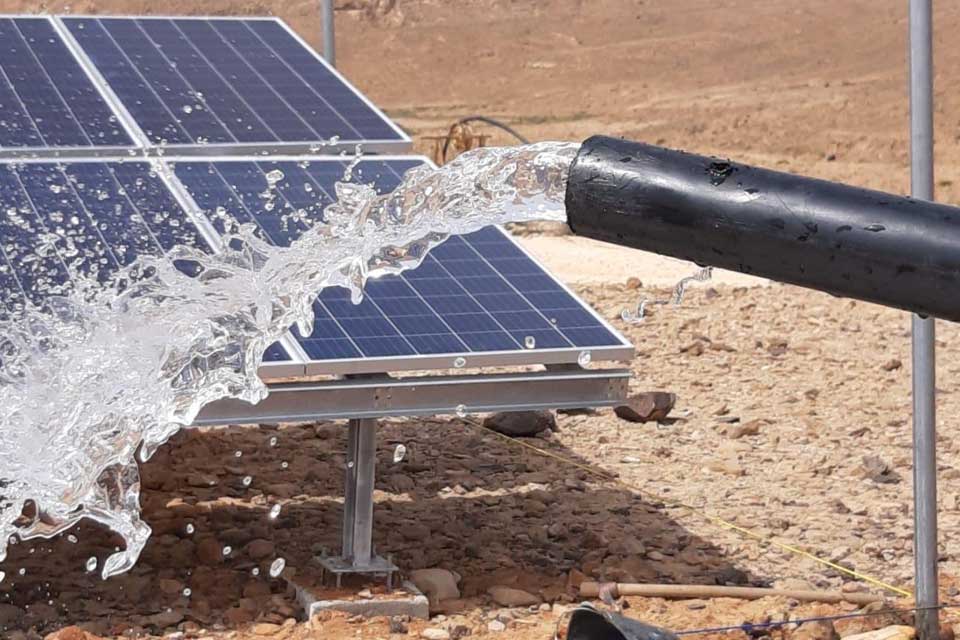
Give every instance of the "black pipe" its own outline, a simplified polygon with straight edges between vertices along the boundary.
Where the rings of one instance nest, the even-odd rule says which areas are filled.
[[[567,221],[575,234],[731,270],[960,322],[960,208],[755,167],[624,140],[596,136],[585,141],[571,169],[566,195]]]

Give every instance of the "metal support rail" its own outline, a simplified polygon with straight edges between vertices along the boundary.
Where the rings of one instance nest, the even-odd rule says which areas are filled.
[[[328,419],[354,419],[435,415],[506,411],[616,406],[625,400],[630,373],[627,369],[576,369],[497,374],[395,378],[386,375],[375,377],[272,384],[267,398],[255,406],[240,400],[223,400],[212,403],[202,410],[195,421],[194,426],[306,421]]]

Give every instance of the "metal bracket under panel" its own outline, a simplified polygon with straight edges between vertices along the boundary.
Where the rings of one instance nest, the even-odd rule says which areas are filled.
[[[207,405],[194,421],[194,426],[308,421],[326,419],[353,419],[458,414],[471,413],[617,406],[625,400],[631,373],[625,369],[598,370],[580,369],[497,374],[395,378],[389,377],[359,378],[314,382],[277,383],[269,385],[270,395],[255,406],[240,400],[220,400]]]

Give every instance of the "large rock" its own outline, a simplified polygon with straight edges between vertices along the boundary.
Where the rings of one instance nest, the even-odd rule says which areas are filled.
[[[247,544],[245,550],[248,557],[255,561],[265,559],[274,555],[275,548],[273,542],[263,539],[256,539]]]
[[[830,620],[823,621],[813,621],[804,623],[796,630],[791,635],[791,640],[838,640],[840,637]]]
[[[99,637],[87,632],[76,626],[70,626],[51,633],[45,636],[44,640],[101,640]]]
[[[513,437],[532,437],[544,430],[557,430],[556,419],[550,411],[522,411],[518,412],[502,412],[488,416],[484,421],[483,426],[499,433]]]
[[[892,625],[884,628],[855,635],[846,636],[844,640],[913,640],[917,634],[913,627],[902,625]]]
[[[458,585],[459,577],[453,572],[440,568],[431,568],[412,571],[408,579],[428,598],[432,607],[437,605],[441,601],[458,599],[461,595]]]
[[[626,404],[615,408],[615,412],[618,417],[627,421],[642,423],[652,421],[663,421],[675,407],[676,397],[673,393],[654,391],[635,394],[629,397]]]
[[[488,593],[497,604],[503,607],[523,607],[541,604],[540,597],[522,590],[500,585],[489,587]]]

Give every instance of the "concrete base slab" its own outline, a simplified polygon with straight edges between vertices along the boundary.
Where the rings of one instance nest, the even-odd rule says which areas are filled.
[[[322,611],[339,611],[354,615],[361,615],[368,618],[382,616],[390,617],[407,615],[411,618],[429,619],[429,603],[427,597],[418,590],[412,583],[405,581],[401,588],[386,594],[377,594],[370,598],[342,599],[322,599],[313,588],[296,583],[296,578],[286,580],[295,591],[297,600],[310,619]]]

